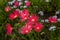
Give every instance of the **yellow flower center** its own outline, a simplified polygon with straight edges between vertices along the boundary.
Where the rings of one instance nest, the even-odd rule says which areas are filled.
[[[25,31],[28,32],[28,30]]]

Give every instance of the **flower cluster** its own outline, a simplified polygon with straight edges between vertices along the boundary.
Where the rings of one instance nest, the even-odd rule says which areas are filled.
[[[9,16],[9,19],[12,20],[16,19],[18,16],[21,20],[21,22],[27,22],[23,27],[19,28],[19,33],[24,34],[28,34],[33,30],[36,32],[41,32],[43,30],[44,26],[42,25],[43,24],[38,22],[39,18],[37,15],[33,14],[29,14],[29,10],[25,9],[21,11],[22,10],[16,9],[16,10],[12,12]],[[57,17],[56,16],[52,16],[48,18],[48,21],[52,23],[57,23]],[[12,33],[12,28],[10,24],[7,24],[6,29],[7,29],[7,33],[8,35]],[[45,21],[46,21],[46,20],[45,19]]]
[[[21,10],[16,10],[12,12],[12,13],[9,15],[9,18],[10,20],[13,20],[15,19],[18,17],[21,19],[21,22],[25,22],[26,20],[27,22],[26,25],[19,29],[19,33],[21,33],[21,34],[27,34],[30,33],[32,29],[33,30],[34,29],[36,32],[41,32],[43,28],[43,26],[42,23],[40,23],[38,21],[39,20],[39,17],[37,15],[34,14],[29,14],[29,11],[27,9],[25,9],[21,11]],[[8,27],[10,27],[10,25]],[[9,31],[8,29],[7,31]],[[6,28],[7,28],[7,27]],[[8,28],[9,29],[9,28]],[[11,30],[12,31],[12,30]],[[10,33],[11,33],[11,32]]]
[[[22,10],[17,10],[13,11],[9,16],[9,19],[12,20],[13,20],[18,17],[21,19],[21,22],[27,22],[24,26],[19,29],[19,33],[23,34],[27,34],[31,32],[33,30],[37,32],[41,32],[43,30],[44,26],[42,25],[43,24],[38,22],[39,18],[37,15],[33,14],[29,14],[29,10],[25,9],[24,10],[20,11]],[[48,18],[48,21],[52,23],[57,23],[57,17],[56,16],[52,16]],[[7,30],[8,30],[8,29],[7,28]],[[12,30],[11,29],[11,31],[12,31]]]
[[[26,22],[26,23],[23,27],[19,28],[19,33],[24,34],[28,34],[33,30],[36,32],[41,32],[42,31],[44,27],[42,23],[37,21],[39,20],[39,17],[37,15],[33,14],[29,14],[29,10],[26,9],[22,10],[17,9],[15,10],[10,14],[9,13],[9,17],[7,17],[11,20],[13,20],[17,18],[20,18],[21,22]],[[12,29],[13,29],[10,23],[7,23],[6,26],[6,34],[9,35],[12,33]],[[45,20],[47,23],[48,21],[52,23],[57,23],[57,17],[56,16],[52,16]],[[22,5],[21,1],[22,3],[22,0],[17,0],[16,2],[16,0],[12,2],[13,5],[16,9],[19,5],[20,7]],[[30,5],[30,1],[28,0],[27,1],[25,0],[25,8],[26,6],[29,7]],[[11,7],[7,6],[5,9],[6,12],[9,12],[11,9]],[[44,13],[42,11],[38,12],[42,15],[41,16],[45,15],[41,13]]]
[[[29,7],[30,5],[30,1],[29,0],[25,0],[24,2],[25,4],[23,6],[23,0],[16,0],[18,1],[14,0],[12,1],[7,3],[10,5],[12,5],[13,8],[22,7]]]
[[[43,27],[42,23],[40,23],[38,22],[39,18],[37,15],[33,14],[29,15],[29,11],[26,9],[25,9],[20,13],[20,17],[22,22],[26,20],[27,20],[27,21],[26,25],[19,29],[19,33],[23,34],[27,34],[31,32],[33,30],[35,30],[37,32],[41,32],[44,27]]]
[[[43,27],[42,23],[35,23],[34,25],[27,23],[26,25],[19,29],[19,33],[24,34],[28,34],[33,30],[36,32],[41,32],[43,30],[44,26]]]
[[[5,7],[5,11],[8,12],[12,9],[15,8],[19,8],[17,7],[22,8],[26,8],[30,6],[31,4],[32,3],[28,0],[25,0],[23,5],[23,1],[21,0],[14,0],[9,2],[8,1],[9,6]]]
[[[28,16],[29,16],[29,11],[27,9],[25,9],[21,11],[21,10],[17,9],[10,14],[10,13],[8,17],[10,20],[13,20],[19,17],[23,23],[23,21],[26,21],[28,19]],[[14,0],[7,3],[10,5],[6,7],[5,8],[4,10],[5,10],[5,12],[9,12],[12,8],[17,8],[20,7],[20,8],[23,7],[23,8],[28,7],[29,7],[31,2],[29,0],[26,0],[24,1],[25,4],[23,5],[23,1],[22,0]],[[9,35],[12,33],[12,27],[10,23],[8,23],[6,24],[6,34]],[[23,32],[20,33],[24,33],[24,30],[27,29],[27,30],[31,28],[29,28],[27,29],[27,25],[26,28],[25,27],[23,29],[20,30],[23,30]],[[31,31],[29,30],[29,31]],[[26,32],[27,32],[27,31]]]

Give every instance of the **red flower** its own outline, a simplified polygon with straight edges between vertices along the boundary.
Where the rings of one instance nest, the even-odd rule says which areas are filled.
[[[13,20],[18,17],[19,13],[18,11],[15,11],[9,15],[9,19]]]
[[[25,9],[20,13],[20,17],[22,20],[23,21],[27,20],[29,15],[29,11],[26,9]]]
[[[32,29],[31,26],[32,25],[26,25],[20,29],[19,32],[22,34],[26,34],[30,33]]]
[[[34,27],[33,27],[36,32],[41,32],[44,27],[43,26],[41,23],[36,23]]]
[[[30,1],[29,1],[25,2],[26,7],[27,6],[30,6],[31,2],[30,4]]]
[[[34,15],[31,15],[29,19],[30,24],[31,23],[34,23],[38,21],[38,16]]]
[[[20,2],[15,1],[17,2],[14,2],[14,6],[17,7],[18,7],[19,3]]]
[[[5,6],[5,11],[8,12],[12,9],[8,6],[6,8]]]
[[[57,17],[52,16],[54,17],[49,17],[49,22],[53,23],[57,23]]]
[[[21,14],[21,18],[28,17],[29,13],[30,12],[26,9],[25,9],[21,12],[20,16]]]
[[[7,23],[6,26],[6,34],[9,35],[12,33],[12,27],[10,23]]]

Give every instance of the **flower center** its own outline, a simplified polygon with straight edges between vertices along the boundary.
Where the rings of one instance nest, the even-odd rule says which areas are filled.
[[[32,21],[35,21],[35,19],[32,19]]]
[[[39,29],[39,27],[36,28]]]
[[[26,34],[28,31],[29,30],[26,30]]]
[[[16,15],[13,17],[16,18],[18,16]]]
[[[27,19],[27,17],[23,18],[26,19]]]

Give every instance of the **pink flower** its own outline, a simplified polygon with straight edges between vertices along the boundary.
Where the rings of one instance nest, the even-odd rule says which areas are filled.
[[[25,9],[21,12],[20,16],[21,14],[21,18],[28,17],[29,15],[29,11],[26,9]]]
[[[54,17],[49,17],[49,22],[53,23],[57,23],[57,17],[52,16]]]
[[[29,10],[25,9],[23,11],[24,16],[28,16],[29,14]]]
[[[35,28],[33,29],[37,32],[41,32],[44,27],[43,26],[41,23],[36,23],[33,28]]]
[[[22,34],[29,34],[31,31],[32,30],[31,25],[26,25],[20,29],[19,32]]]
[[[15,11],[9,15],[9,19],[13,20],[18,17],[19,13],[18,11]]]
[[[38,20],[38,16],[34,15],[31,15],[29,19],[29,22],[32,23],[32,24],[37,22]]]
[[[20,17],[22,21],[23,21],[27,20],[29,15],[29,11],[26,9],[25,9],[20,13]]]
[[[7,23],[6,26],[6,34],[9,35],[12,33],[12,27],[10,23]]]
[[[8,6],[6,8],[5,6],[5,11],[8,12],[12,9]]]
[[[30,4],[30,1],[28,1],[24,4],[27,6],[30,6],[31,2]]]
[[[15,1],[17,2],[14,2],[14,6],[17,7],[18,7],[19,3],[20,2]]]

